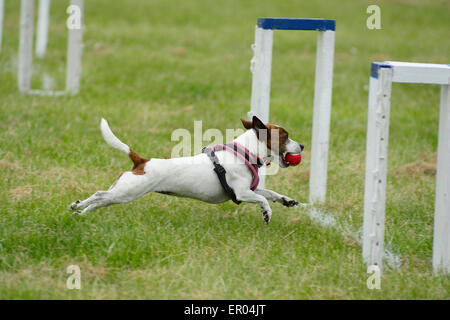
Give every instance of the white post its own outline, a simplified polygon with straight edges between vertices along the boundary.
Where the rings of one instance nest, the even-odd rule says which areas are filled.
[[[34,10],[34,0],[21,0],[20,36],[19,49],[18,83],[19,91],[25,93],[29,91],[31,87],[32,56],[33,38]]]
[[[370,265],[376,265],[382,270],[382,266],[384,253],[384,230],[385,208],[387,157],[389,127],[390,99],[392,79],[392,68],[379,68],[376,72],[375,76],[371,76],[370,80],[368,110],[368,120],[366,154],[365,183],[364,208],[363,237],[363,259]]]
[[[80,85],[81,71],[81,63],[83,47],[83,41],[82,36],[84,25],[83,26],[84,20],[83,0],[70,0],[71,6],[75,6],[74,14],[80,13],[80,24],[80,28],[69,28],[68,45],[67,54],[66,77],[66,90],[68,93],[75,94],[79,92]]]
[[[313,120],[311,154],[309,195],[310,202],[323,202],[326,198],[327,170],[330,126],[332,86],[335,32],[331,30],[318,31],[316,60],[315,83]]]
[[[439,125],[437,162],[436,183],[435,208],[433,248],[433,268],[435,272],[439,272],[450,273],[450,85],[441,85]]]
[[[251,70],[253,74],[252,84],[251,105],[251,110],[249,114],[250,119],[254,115],[261,119],[264,123],[268,123],[269,117],[270,93],[271,79],[272,50],[273,42],[273,30],[256,27],[255,33],[254,56],[251,63]],[[260,181],[259,186],[264,189],[265,183],[265,177],[266,168],[262,167],[260,171]]]
[[[377,265],[382,268],[383,249],[386,183],[387,153],[390,100],[391,82],[437,84],[441,85],[438,143],[435,206],[434,230],[433,245],[433,268],[435,272],[450,273],[450,65],[401,62],[388,61],[383,63],[372,63],[369,93],[369,102],[366,155],[366,168],[364,206],[363,241],[363,259],[370,265]]]
[[[39,0],[38,17],[37,27],[36,42],[36,56],[39,58],[43,58],[45,54],[47,45],[48,34],[49,20],[50,0]]]
[[[4,9],[4,0],[0,0],[0,51],[1,53],[2,45],[2,37],[3,27]]]

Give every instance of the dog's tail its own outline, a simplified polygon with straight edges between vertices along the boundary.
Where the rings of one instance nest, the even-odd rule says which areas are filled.
[[[135,169],[139,165],[149,160],[144,158],[143,158],[136,153],[127,145],[118,139],[113,133],[109,127],[108,122],[102,117],[100,127],[102,134],[103,138],[104,138],[108,145],[121,151],[125,153],[129,156],[133,163]]]

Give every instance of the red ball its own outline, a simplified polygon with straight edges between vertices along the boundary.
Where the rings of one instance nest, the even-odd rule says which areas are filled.
[[[285,157],[286,162],[290,165],[295,166],[299,164],[300,164],[301,160],[302,159],[301,154],[293,154],[288,153]]]

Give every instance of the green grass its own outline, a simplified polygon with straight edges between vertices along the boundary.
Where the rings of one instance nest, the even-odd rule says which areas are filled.
[[[104,208],[74,220],[66,210],[70,203],[109,186],[131,163],[123,154],[105,145],[98,128],[101,116],[108,119],[115,133],[142,155],[149,157],[167,157],[175,143],[169,139],[176,128],[193,129],[194,120],[203,120],[203,128],[240,128],[240,119],[249,109],[251,78],[249,67],[256,17],[264,16],[336,18],[337,24],[327,202],[323,208],[356,231],[362,226],[363,191],[369,67],[371,61],[396,60],[438,63],[450,63],[450,43],[448,39],[450,3],[446,1],[375,1],[381,8],[382,30],[368,30],[365,24],[368,1],[263,1],[235,0],[218,3],[207,1],[129,1],[86,0],[85,53],[83,59],[82,91],[78,96],[53,98],[19,95],[16,84],[19,1],[6,1],[4,41],[0,66],[0,299],[156,298],[321,299],[450,299],[450,277],[432,275],[431,265],[439,90],[438,86],[394,85],[391,115],[386,222],[386,244],[403,259],[400,272],[386,268],[379,291],[366,288],[367,275],[359,243],[335,230],[323,228],[311,222],[305,211],[272,204],[273,218],[269,226],[263,224],[259,207],[251,204],[233,204],[209,205],[198,201],[151,194],[129,204]],[[307,200],[316,34],[312,32],[276,32],[273,57],[271,105],[271,120],[284,126],[293,138],[306,145],[302,166],[283,170],[268,180],[268,187],[302,201]],[[40,88],[42,73],[49,73],[55,80],[55,89],[63,89],[66,50],[65,1],[53,1],[49,53],[43,61],[35,61],[33,88]],[[66,290],[66,267],[71,264],[80,265],[82,290]]]

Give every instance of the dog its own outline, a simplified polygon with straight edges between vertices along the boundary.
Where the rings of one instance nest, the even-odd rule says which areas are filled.
[[[100,127],[103,137],[108,145],[121,151],[128,155],[133,163],[132,170],[123,172],[111,187],[106,191],[98,191],[85,200],[78,200],[71,204],[69,209],[75,211],[74,216],[82,215],[101,207],[122,203],[127,203],[139,198],[150,192],[154,192],[169,195],[192,198],[215,204],[230,200],[230,196],[221,184],[214,170],[214,165],[207,154],[203,153],[189,157],[182,157],[165,159],[155,158],[147,159],[140,156],[113,134],[106,120],[102,118]],[[303,151],[304,146],[288,137],[288,132],[280,126],[271,124],[264,124],[258,117],[254,116],[251,121],[243,119],[241,121],[246,131],[232,142],[244,146],[250,154],[261,159],[267,164],[272,160],[282,168],[290,167],[284,156],[289,153],[298,154]],[[299,202],[286,196],[271,190],[261,188],[249,189],[253,178],[251,170],[234,154],[226,150],[216,151],[216,157],[225,170],[226,181],[233,191],[237,201],[255,203],[261,207],[263,220],[268,224],[272,216],[272,212],[268,200],[280,203],[287,207],[299,206]]]

